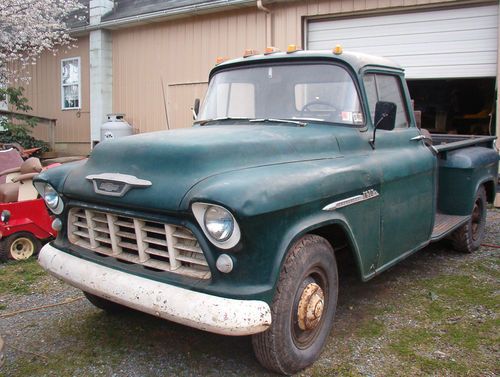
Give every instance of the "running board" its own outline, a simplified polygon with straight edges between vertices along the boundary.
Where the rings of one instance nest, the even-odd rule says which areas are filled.
[[[460,216],[448,215],[437,213],[435,219],[435,223],[433,231],[431,237],[431,241],[436,241],[451,233],[451,232],[465,223],[469,220],[470,216]]]

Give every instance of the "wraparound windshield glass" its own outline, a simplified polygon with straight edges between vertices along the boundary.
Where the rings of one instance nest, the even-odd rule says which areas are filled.
[[[202,121],[220,118],[231,118],[309,120],[332,122],[354,125],[365,124],[356,87],[350,75],[344,67],[328,64],[288,64],[271,66],[255,66],[218,72],[210,82],[206,97],[197,120]]]

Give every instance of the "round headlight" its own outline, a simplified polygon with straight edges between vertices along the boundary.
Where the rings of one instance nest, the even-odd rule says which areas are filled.
[[[55,210],[58,206],[60,199],[58,194],[53,187],[47,184],[45,188],[44,195],[44,199],[48,207],[52,209],[53,210]]]
[[[204,224],[207,231],[216,241],[223,242],[229,239],[233,233],[234,227],[234,221],[232,215],[226,210],[220,207],[211,206],[206,209],[204,216]]]

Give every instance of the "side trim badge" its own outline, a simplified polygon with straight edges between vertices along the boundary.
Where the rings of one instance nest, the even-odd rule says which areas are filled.
[[[135,176],[117,173],[101,173],[103,174],[88,175],[85,179],[92,181],[94,187],[94,191],[98,194],[117,197],[122,197],[130,190],[134,188],[146,188],[152,186],[152,182],[135,177]]]
[[[355,196],[351,197],[329,204],[322,209],[325,211],[333,211],[338,209],[344,207],[374,198],[379,196],[379,193],[373,189],[365,191],[360,195]]]

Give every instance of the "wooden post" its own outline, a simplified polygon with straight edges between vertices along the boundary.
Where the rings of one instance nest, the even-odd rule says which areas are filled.
[[[49,143],[51,151],[55,151],[55,134],[56,120],[54,119],[50,119],[48,125],[49,129],[48,130],[48,135]]]

